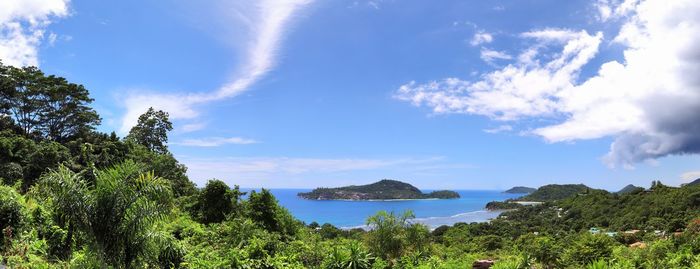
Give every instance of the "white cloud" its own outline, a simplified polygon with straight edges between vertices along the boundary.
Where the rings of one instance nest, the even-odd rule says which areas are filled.
[[[697,179],[700,179],[700,171],[690,171],[683,173],[680,177],[681,179],[684,183],[688,183]]]
[[[471,46],[477,46],[483,44],[490,43],[493,41],[493,37],[490,33],[483,31],[477,31],[474,35],[470,41]]]
[[[210,138],[190,139],[185,139],[180,142],[172,143],[172,144],[184,146],[203,147],[215,147],[227,144],[233,144],[242,145],[253,144],[258,143],[258,141],[251,139],[236,137],[222,138],[224,137],[208,137]]]
[[[17,66],[38,65],[38,47],[45,35],[45,30],[51,23],[53,19],[64,17],[69,15],[68,8],[69,0],[4,0],[0,2],[0,59],[5,64]]]
[[[555,32],[550,29],[542,32],[529,32],[525,36],[541,40],[536,46],[528,49],[520,55],[518,63],[510,64],[502,69],[482,75],[482,80],[474,82],[466,81],[455,78],[449,78],[424,84],[419,84],[411,82],[400,87],[395,96],[401,100],[408,101],[417,106],[428,106],[436,113],[459,113],[483,115],[499,120],[515,120],[525,117],[544,116],[553,114],[556,110],[556,101],[551,99],[552,95],[571,85],[572,81],[576,79],[581,67],[596,54],[598,45],[602,38],[602,34],[591,35],[584,31],[577,32],[562,30]],[[549,61],[543,64],[532,59],[533,55],[537,55],[538,49],[558,43],[563,43],[566,49]]]
[[[250,20],[252,37],[246,48],[245,61],[233,80],[213,92],[201,93],[164,94],[156,93],[151,94],[135,93],[125,98],[126,112],[122,120],[121,132],[125,133],[136,123],[138,116],[151,107],[169,112],[172,119],[191,119],[199,116],[197,106],[207,103],[237,96],[248,89],[274,67],[277,52],[283,36],[295,14],[302,8],[312,2],[312,0],[264,0],[260,1],[253,1],[255,13]]]
[[[482,130],[485,132],[488,133],[496,134],[494,133],[508,132],[513,130],[513,127],[510,125],[501,125],[495,128],[487,129]]]
[[[500,51],[491,50],[487,48],[482,48],[480,54],[480,58],[486,62],[489,63],[493,63],[495,59],[496,60],[508,60],[512,59],[512,56],[504,52]]]
[[[400,87],[395,96],[418,106],[428,106],[435,113],[459,113],[483,115],[496,120],[505,121],[544,117],[556,121],[549,125],[537,126],[530,132],[553,142],[614,137],[614,142],[604,160],[611,166],[620,165],[629,167],[635,163],[672,154],[700,154],[700,75],[700,33],[700,1],[686,0],[671,1],[655,0],[622,2],[610,6],[611,13],[624,20],[619,33],[613,40],[624,46],[624,61],[612,61],[602,64],[594,76],[581,80],[579,76],[580,71],[597,53],[603,34],[589,34],[585,31],[546,29],[521,34],[522,38],[537,40],[534,46],[524,49],[515,62],[503,68],[482,75],[481,80],[473,82],[453,78],[422,84],[411,82]]]
[[[204,129],[207,125],[206,123],[198,122],[196,122],[194,123],[184,124],[180,130],[182,132],[188,133],[186,132],[192,132]]]

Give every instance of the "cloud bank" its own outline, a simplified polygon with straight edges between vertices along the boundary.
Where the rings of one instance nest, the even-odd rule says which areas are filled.
[[[601,65],[593,76],[584,79],[580,78],[580,72],[596,55],[603,38],[603,34],[566,29],[543,29],[521,34],[521,38],[534,41],[534,45],[523,50],[514,62],[503,68],[482,75],[479,81],[468,81],[452,78],[421,84],[412,81],[400,87],[395,94],[395,98],[420,106],[428,107],[436,114],[456,113],[486,116],[497,121],[514,121],[543,118],[555,120],[554,124],[533,127],[528,133],[543,137],[548,143],[613,137],[614,141],[603,160],[611,166],[631,167],[636,163],[669,155],[700,153],[700,60],[700,1],[688,0],[667,1],[663,0],[650,0],[640,1],[628,0],[623,2],[617,1],[601,1],[597,3],[600,21],[617,20],[621,22],[621,28],[611,41],[624,47],[624,60],[610,61]]]
[[[285,32],[297,11],[310,4],[313,0],[262,0],[260,1],[250,1],[254,13],[250,19],[250,29],[253,37],[246,47],[245,59],[234,79],[222,86],[217,91],[203,93],[163,94],[133,94],[125,98],[126,112],[122,120],[120,131],[125,134],[136,123],[139,115],[151,107],[169,112],[172,119],[193,119],[200,115],[197,107],[206,103],[234,97],[245,91],[274,67],[275,63],[275,57]]]
[[[0,58],[4,64],[16,66],[38,66],[38,48],[44,38],[47,27],[52,23],[54,19],[65,17],[69,15],[68,6],[70,0],[2,0],[0,3]]]

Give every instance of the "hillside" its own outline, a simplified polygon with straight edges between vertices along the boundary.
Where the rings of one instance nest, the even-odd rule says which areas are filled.
[[[299,193],[298,196],[305,199],[320,200],[380,200],[403,199],[429,199],[433,198],[440,199],[447,199],[460,198],[459,194],[453,191],[444,190],[436,191],[427,194],[422,192],[417,188],[409,184],[399,181],[385,179],[374,183],[365,185],[355,185],[336,188],[317,188],[310,192],[306,193]]]
[[[641,191],[645,190],[644,189],[643,187],[638,187],[631,184],[629,184],[620,190],[615,193],[621,195],[623,194],[634,193]]]
[[[504,193],[517,194],[527,194],[535,192],[538,189],[527,187],[521,186],[517,186],[505,191],[504,192]]]
[[[700,178],[696,179],[694,181],[681,185],[684,186],[693,186],[700,185]]]
[[[538,201],[543,202],[559,200],[572,197],[578,194],[586,192],[592,189],[582,184],[565,184],[561,185],[557,184],[549,184],[551,185],[546,185],[539,188],[534,192],[519,199],[525,201]]]

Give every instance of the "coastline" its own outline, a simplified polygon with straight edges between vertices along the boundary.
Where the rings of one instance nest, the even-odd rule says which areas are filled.
[[[426,225],[430,231],[444,225],[451,226],[457,223],[488,222],[498,217],[502,213],[510,210],[488,210],[484,209],[480,210],[460,213],[450,216],[438,216],[414,218],[408,221],[412,223],[420,223]],[[371,228],[366,225],[358,225],[354,226],[347,226],[339,227],[340,229],[347,230],[359,228],[360,229],[367,230]]]
[[[430,198],[423,198],[401,199],[309,199],[301,197],[299,198],[301,199],[311,201],[335,201],[356,202],[382,202],[403,201],[413,201],[432,200],[448,200],[450,199]]]

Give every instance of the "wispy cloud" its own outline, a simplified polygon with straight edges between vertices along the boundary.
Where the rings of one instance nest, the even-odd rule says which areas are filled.
[[[0,59],[5,64],[17,66],[25,66],[29,65],[38,66],[38,48],[45,36],[46,28],[52,23],[54,19],[69,16],[68,8],[69,0],[2,0],[0,3]],[[49,35],[49,43],[55,42],[55,34]]]
[[[208,179],[215,178],[231,181],[235,184],[259,186],[301,186],[297,184],[308,184],[309,179],[318,179],[322,182],[329,182],[345,176],[349,172],[353,172],[355,182],[348,182],[354,184],[362,178],[357,178],[358,174],[370,175],[368,180],[375,180],[396,175],[396,171],[412,174],[427,173],[431,171],[442,171],[450,169],[471,169],[475,167],[469,164],[449,163],[442,157],[410,158],[302,158],[280,157],[236,157],[214,158],[189,158],[183,155],[177,158],[187,165],[189,177],[200,185]]]
[[[697,179],[700,179],[700,171],[689,171],[684,173],[680,175],[680,177],[683,182],[686,183],[693,181]]]
[[[480,30],[475,33],[469,43],[473,46],[477,46],[483,44],[490,43],[493,41],[493,37],[491,33],[486,32],[482,30]]]
[[[198,106],[207,103],[237,96],[248,89],[274,67],[277,53],[283,37],[296,13],[304,7],[310,4],[313,0],[263,0],[259,1],[251,1],[255,15],[249,20],[251,22],[250,29],[253,37],[246,47],[244,63],[240,67],[235,79],[223,85],[216,91],[204,93],[161,94],[163,93],[146,94],[136,93],[125,98],[126,113],[123,118],[120,131],[125,133],[136,123],[138,116],[151,107],[168,111],[173,119],[191,119],[199,116]]]
[[[482,48],[480,54],[480,58],[486,62],[488,63],[492,63],[496,60],[509,60],[513,57],[505,52],[493,50],[486,48]]]
[[[492,133],[492,134],[504,132],[508,132],[513,130],[513,127],[510,125],[501,125],[495,128],[485,129],[483,131],[487,133]]]
[[[204,129],[207,125],[206,123],[200,122],[194,122],[196,123],[191,123],[185,124],[181,127],[180,131],[185,133],[192,132]]]
[[[241,145],[254,144],[259,143],[258,141],[251,139],[236,137],[222,138],[224,137],[208,137],[210,138],[190,139],[185,139],[180,142],[175,142],[171,144],[184,146],[203,147],[215,147],[228,144],[234,144]]]

